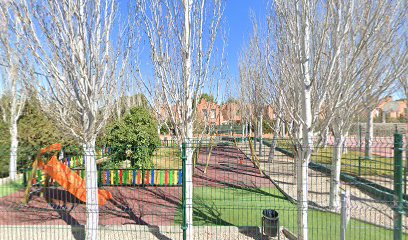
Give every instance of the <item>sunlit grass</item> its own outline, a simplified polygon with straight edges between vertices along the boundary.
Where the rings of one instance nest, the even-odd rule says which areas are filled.
[[[181,169],[182,167],[181,154],[180,148],[176,147],[159,147],[159,148],[155,150],[155,151],[151,157],[151,159],[153,162],[155,169]]]
[[[4,197],[14,193],[24,188],[22,181],[23,180],[17,180],[19,181],[7,183],[2,185],[0,185],[0,197]]]
[[[194,225],[199,228],[201,226],[252,226],[261,227],[262,209],[275,209],[279,214],[280,225],[295,233],[297,232],[297,206],[286,199],[276,188],[250,188],[246,189],[226,188],[200,187],[194,188],[193,203],[194,212],[193,217]],[[339,214],[309,209],[309,235],[310,239],[338,239],[340,235],[340,223],[341,219]],[[357,220],[352,219],[349,223],[346,239],[392,239],[393,235],[393,231]],[[181,224],[182,209],[180,207],[176,219],[176,224]]]

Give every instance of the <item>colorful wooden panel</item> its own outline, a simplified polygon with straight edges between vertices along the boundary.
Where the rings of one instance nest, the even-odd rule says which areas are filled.
[[[99,170],[97,178],[99,186],[122,186],[137,185],[160,186],[173,186],[182,185],[182,170],[174,170],[156,169],[146,170],[120,169],[115,170]],[[46,177],[41,170],[37,170],[37,175],[35,179],[32,179],[32,184],[44,183]],[[74,172],[83,178],[86,176],[85,169],[75,169]],[[32,171],[27,169],[27,177],[32,176]],[[49,182],[55,186],[56,182],[51,179]]]
[[[107,177],[106,178],[106,185],[111,185],[111,172],[112,171],[108,170],[106,172]]]
[[[155,170],[155,182],[154,180],[155,185],[160,185],[160,183],[161,171],[159,170]]]
[[[161,170],[160,181],[159,180],[160,184],[160,185],[164,185],[165,183],[165,172],[164,174],[163,170]]]
[[[128,174],[129,170],[123,170],[122,174],[123,178],[123,183],[124,185],[128,185],[129,183],[128,178],[129,180],[129,178]]]
[[[178,173],[179,171],[178,170],[174,170],[173,177],[173,185],[177,185],[178,183]]]
[[[144,173],[144,177],[143,181],[144,179],[144,184],[149,185],[150,181],[150,171],[149,170],[145,170]]]
[[[169,184],[167,185],[173,185],[174,180],[173,182],[173,176],[174,170],[170,170],[169,173]]]
[[[139,169],[139,171],[137,171],[137,179],[136,184],[138,185],[142,184],[142,173]]]
[[[115,177],[113,185],[119,185],[120,181],[120,174],[119,170],[114,170]]]
[[[133,172],[132,177],[133,175],[132,179],[133,177],[132,181],[132,184],[135,185],[136,185],[137,173],[136,169],[135,171],[134,169]]]
[[[153,169],[151,170],[151,174],[150,181],[151,179],[150,183],[151,185],[155,185],[155,181],[154,183],[155,177],[155,170]]]
[[[165,170],[165,185],[169,185],[169,170]]]
[[[126,171],[128,172],[128,184],[131,185],[133,184],[133,171],[131,170]]]
[[[123,170],[119,170],[119,184],[122,185],[123,185]]]

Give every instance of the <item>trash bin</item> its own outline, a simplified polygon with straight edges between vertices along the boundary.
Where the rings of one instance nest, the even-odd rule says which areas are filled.
[[[272,209],[266,209],[262,211],[262,230],[264,235],[271,237],[275,237],[278,235],[279,229],[279,217],[278,212]]]

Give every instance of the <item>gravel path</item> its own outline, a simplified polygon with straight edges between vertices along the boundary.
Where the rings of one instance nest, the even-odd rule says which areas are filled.
[[[392,229],[393,227],[393,215],[394,213],[390,206],[392,203],[375,199],[361,191],[361,190],[349,183],[341,182],[341,190],[347,190],[350,192],[351,200],[351,218],[362,220],[370,223]],[[295,167],[293,158],[291,158],[277,151],[276,152],[275,157],[271,163],[267,162],[269,147],[263,146],[265,150],[265,155],[260,157],[261,165],[262,170],[273,179],[282,190],[294,199],[296,200],[297,196],[297,188],[295,174]],[[314,206],[319,208],[328,209],[329,203],[330,181],[330,176],[327,175],[320,172],[309,169],[309,193],[308,198],[310,206]],[[250,156],[250,151],[248,143],[239,143],[239,146],[244,153]],[[408,218],[405,216],[403,219],[404,232],[408,232]]]

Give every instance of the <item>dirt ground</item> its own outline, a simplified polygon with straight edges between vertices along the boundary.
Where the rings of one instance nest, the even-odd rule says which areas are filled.
[[[130,224],[152,226],[164,226],[175,225],[175,218],[181,205],[182,187],[155,187],[104,187],[112,193],[114,198],[104,206],[100,208],[100,216],[99,221],[102,226],[117,225],[126,225]],[[60,225],[81,226],[86,224],[86,205],[81,203],[73,196],[61,188],[47,190],[46,196],[53,200],[48,204],[44,197],[34,193],[27,207],[21,204],[24,194],[23,190],[0,199],[0,225],[25,225],[29,226],[38,225]],[[238,148],[226,146],[219,146],[213,148],[207,173],[204,172],[208,152],[206,148],[201,149],[194,175],[193,181],[194,187],[257,187],[272,187],[270,180],[264,177],[260,173]]]

